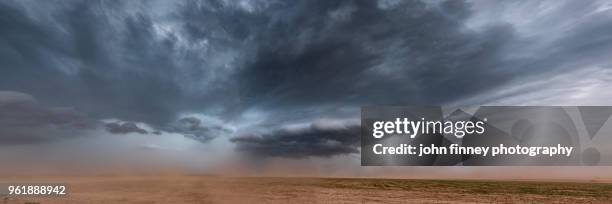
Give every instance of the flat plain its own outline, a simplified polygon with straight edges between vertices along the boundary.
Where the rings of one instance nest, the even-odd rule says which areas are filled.
[[[448,180],[400,179],[356,178],[306,178],[284,177],[237,177],[203,176],[90,176],[86,177],[1,177],[0,182],[60,182],[69,183],[70,195],[62,198],[31,198],[1,197],[0,204],[66,203],[483,203],[612,203],[612,184],[596,182],[511,181]]]

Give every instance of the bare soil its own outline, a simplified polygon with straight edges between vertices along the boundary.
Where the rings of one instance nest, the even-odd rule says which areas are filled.
[[[96,177],[56,177],[34,178],[0,178],[0,182],[62,182],[70,184],[70,196],[61,198],[0,197],[0,204],[27,203],[483,203],[612,203],[612,184],[591,182],[545,182],[523,181],[478,181],[430,180],[339,178],[296,178],[189,176],[128,177],[124,176],[100,176]]]

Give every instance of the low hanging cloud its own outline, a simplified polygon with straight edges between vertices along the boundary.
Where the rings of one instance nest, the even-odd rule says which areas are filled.
[[[30,95],[24,93],[12,91],[0,91],[0,145],[11,144],[26,144],[47,142],[62,139],[76,137],[84,134],[84,130],[89,130],[95,128],[96,122],[88,118],[83,114],[72,108],[62,107],[48,107],[38,103],[36,99]]]
[[[111,133],[116,134],[123,134],[134,133],[146,134],[150,133],[146,130],[141,128],[136,124],[132,122],[113,122],[109,123],[106,123],[105,126],[106,130]]]
[[[214,120],[210,119],[204,121],[198,118],[194,117],[184,117],[170,124],[164,131],[181,134],[185,136],[196,140],[202,142],[208,142],[220,136],[224,136],[228,135],[234,131],[231,128],[219,121]]]
[[[283,126],[267,132],[242,135],[231,139],[231,141],[237,144],[238,151],[257,156],[270,157],[303,158],[312,156],[321,157],[329,157],[337,155],[359,153],[359,140],[360,126],[358,122],[352,121],[341,121],[324,120],[306,124],[292,125]]]

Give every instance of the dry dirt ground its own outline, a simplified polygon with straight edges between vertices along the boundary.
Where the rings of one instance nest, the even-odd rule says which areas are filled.
[[[137,177],[100,176],[92,177],[1,178],[0,183],[15,182],[64,182],[70,184],[70,196],[62,198],[28,198],[0,197],[0,204],[27,203],[483,203],[612,203],[612,184],[608,183],[584,182],[580,183],[560,182],[496,181],[419,180],[389,179],[320,178],[278,178],[246,177],[182,176]]]

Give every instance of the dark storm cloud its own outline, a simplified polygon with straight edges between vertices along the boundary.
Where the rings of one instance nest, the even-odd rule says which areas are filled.
[[[38,143],[79,136],[79,131],[91,129],[95,127],[96,123],[72,108],[56,107],[47,107],[40,104],[31,96],[23,93],[10,91],[0,91],[0,145],[11,144],[23,144]]]
[[[512,84],[516,80],[530,79],[536,80],[569,71],[573,68],[609,62],[606,58],[612,49],[609,38],[605,33],[612,23],[609,12],[590,13],[597,9],[595,0],[579,7],[570,1],[548,6],[555,9],[554,24],[560,24],[568,19],[562,15],[571,10],[574,17],[584,15],[587,19],[560,33],[543,34],[541,39],[515,32],[514,25],[503,20],[485,25],[478,29],[470,29],[466,25],[475,12],[471,2],[459,1],[424,2],[418,1],[399,1],[385,7],[380,6],[382,1],[293,1],[267,5],[254,3],[255,11],[241,10],[232,5],[223,4],[192,4],[181,13],[191,20],[184,25],[184,30],[195,38],[215,39],[219,42],[239,46],[248,51],[241,60],[240,68],[236,74],[243,107],[263,107],[268,110],[285,112],[306,107],[316,109],[326,105],[345,106],[368,104],[446,104]],[[206,32],[208,28],[223,26],[223,35],[213,32]],[[541,28],[557,26],[542,24]]]
[[[275,113],[273,118],[312,119],[327,114],[335,114],[333,107],[331,112],[319,111],[325,106],[345,107],[366,104],[439,104],[469,96],[480,91],[498,86],[515,76],[504,70],[505,61],[501,56],[502,48],[515,37],[510,25],[496,25],[479,32],[464,30],[463,21],[472,13],[468,4],[462,1],[448,2],[432,6],[419,1],[403,1],[389,8],[380,8],[376,1],[294,1],[271,5],[260,12],[237,11],[229,12],[218,7],[202,6],[192,6],[187,11],[206,25],[210,22],[217,22],[228,27],[224,36],[235,36],[234,42],[247,45],[254,52],[246,54],[236,75],[244,109],[253,106]],[[238,150],[262,156],[291,157],[328,156],[358,152],[356,127],[347,129],[321,129],[314,126],[298,130],[287,130],[283,128],[263,134],[245,136],[232,139]],[[193,23],[184,26],[193,36],[204,37],[200,34],[208,27],[194,28]],[[299,114],[301,108],[309,108],[307,112]]]
[[[301,158],[313,156],[324,157],[329,157],[344,154],[358,153],[360,125],[356,122],[336,121],[319,121],[311,124],[292,126],[286,126],[260,133],[256,133],[248,134],[230,139],[237,144],[237,150],[254,156],[273,157],[280,157]]]
[[[197,56],[195,52],[188,53],[180,46],[178,37],[171,32],[166,36],[160,36],[147,10],[137,10],[147,6],[146,2],[108,1],[8,2],[0,2],[2,32],[0,36],[0,57],[3,61],[0,77],[0,87],[10,90],[17,90],[34,95],[46,103],[73,105],[90,113],[99,118],[117,118],[130,121],[140,121],[160,126],[172,121],[178,112],[191,110],[195,103],[204,104],[200,97],[207,96],[204,83],[201,89],[194,84],[196,80],[204,80],[203,74],[213,68],[206,65],[205,60]]]
[[[107,131],[111,132],[109,133],[120,134],[137,133],[144,134],[148,134],[148,131],[145,130],[141,128],[136,124],[132,122],[110,122],[112,123],[107,123],[104,125]]]
[[[331,113],[314,109],[323,108],[322,104],[340,107],[367,104],[446,104],[511,84],[514,80],[529,78],[533,80],[549,77],[576,67],[611,62],[602,58],[609,55],[612,48],[608,35],[602,33],[612,24],[610,16],[600,12],[588,22],[574,28],[563,36],[550,43],[533,55],[525,57],[515,56],[533,51],[530,45],[537,44],[537,39],[522,38],[510,23],[500,22],[484,26],[477,30],[468,29],[465,25],[472,14],[471,4],[463,1],[445,1],[438,4],[428,4],[418,1],[402,1],[387,8],[381,8],[376,1],[334,1],[329,2],[295,1],[269,7],[263,12],[254,14],[250,21],[261,22],[260,26],[248,27],[253,36],[250,42],[256,51],[247,57],[239,74],[241,96],[246,106],[268,107],[271,111],[292,112],[302,108],[309,108],[313,114],[304,113],[301,118]],[[286,137],[271,135],[233,140],[239,149],[260,152],[264,155],[294,157],[293,153],[275,144],[285,144]],[[348,146],[337,146],[339,151]],[[264,12],[270,10],[276,10],[284,12]],[[243,30],[236,30],[241,37]]]
[[[494,25],[479,33],[463,28],[463,21],[471,14],[470,5],[462,1],[445,2],[434,6],[418,1],[400,1],[398,5],[385,9],[379,7],[376,1],[348,1],[294,1],[272,6],[267,9],[279,12],[262,12],[252,18],[262,21],[261,25],[250,31],[255,52],[247,58],[239,76],[242,96],[247,106],[251,104],[277,106],[314,106],[331,103],[343,105],[378,104],[440,104],[462,98],[500,85],[516,76],[504,70],[505,62],[501,55],[502,48],[515,37],[510,25]]]
[[[337,118],[358,117],[358,106],[377,104],[385,105],[448,104],[497,90],[547,78],[582,67],[610,65],[612,17],[606,12],[595,12],[599,7],[597,1],[552,1],[549,6],[523,6],[530,1],[495,4],[504,8],[483,16],[490,9],[485,1],[395,1],[389,0],[287,1],[231,1],[211,0],[207,1],[0,1],[0,89],[17,91],[35,96],[43,105],[75,107],[96,119],[116,118],[120,120],[146,123],[156,130],[181,134],[206,142],[218,136],[231,134],[230,125],[275,129],[286,124],[310,122],[322,117]],[[504,17],[520,18],[515,8],[529,8],[534,17],[518,23]],[[253,142],[287,139],[270,130]],[[340,142],[324,152],[350,152],[353,146]],[[188,119],[180,116],[200,113],[216,120]],[[487,22],[475,28],[469,26],[476,20]],[[302,134],[318,135],[318,130],[303,130]],[[524,29],[523,24],[534,23],[535,29]],[[325,144],[315,139],[313,143],[299,139],[309,145]],[[243,149],[242,139],[233,139]],[[509,10],[514,15],[499,15]]]

